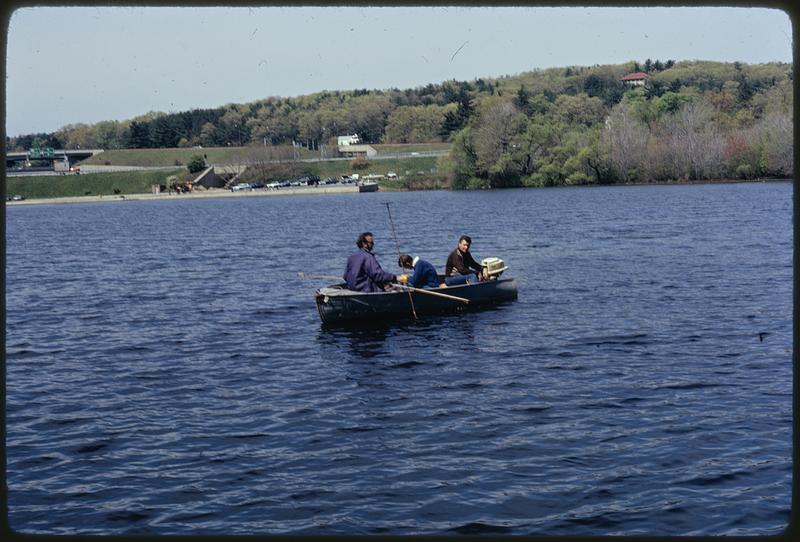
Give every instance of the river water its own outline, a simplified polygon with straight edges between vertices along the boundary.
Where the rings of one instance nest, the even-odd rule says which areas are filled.
[[[762,183],[260,197],[6,207],[6,439],[9,522],[19,532],[53,534],[532,534],[759,535],[780,533],[787,525],[791,506],[792,364],[792,183]],[[359,232],[373,230],[383,268],[396,273],[396,249],[384,202],[390,202],[400,247],[441,267],[462,233],[472,235],[475,258],[502,257],[519,284],[519,300],[491,310],[340,330],[321,326],[312,291],[330,281],[302,279],[296,272],[339,276]]]

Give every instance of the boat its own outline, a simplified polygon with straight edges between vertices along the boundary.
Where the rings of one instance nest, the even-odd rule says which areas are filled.
[[[379,187],[378,183],[373,181],[358,182],[358,188],[359,192],[373,192],[378,191]]]
[[[517,299],[517,285],[515,279],[498,277],[483,282],[422,290],[395,285],[391,291],[370,293],[347,290],[345,282],[317,289],[315,293],[315,301],[323,324],[343,324],[360,321],[392,320],[417,317],[426,315],[469,311],[488,307]],[[439,274],[440,281],[444,282],[444,276]]]

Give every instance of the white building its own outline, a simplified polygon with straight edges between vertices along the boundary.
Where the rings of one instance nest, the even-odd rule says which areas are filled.
[[[356,145],[362,142],[357,134],[352,135],[338,136],[338,146]]]

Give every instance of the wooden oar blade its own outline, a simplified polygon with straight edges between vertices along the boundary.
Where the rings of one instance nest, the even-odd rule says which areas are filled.
[[[469,303],[468,299],[451,295],[424,289],[417,288],[409,286],[402,284],[395,285],[407,289],[407,291],[411,291],[420,293],[439,297],[461,302],[465,304]]]

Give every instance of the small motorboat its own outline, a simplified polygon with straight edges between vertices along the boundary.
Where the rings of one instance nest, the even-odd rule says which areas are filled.
[[[335,324],[367,320],[384,320],[410,318],[433,314],[449,313],[480,309],[517,299],[518,294],[516,281],[512,278],[500,278],[500,274],[507,269],[499,258],[489,258],[482,262],[488,269],[490,276],[489,280],[466,284],[423,290],[395,284],[391,291],[370,293],[348,290],[345,283],[319,288],[315,293],[316,303],[322,322],[326,324]],[[439,275],[440,282],[444,282],[444,275]]]
[[[507,278],[441,288],[427,289],[424,293],[417,289],[412,291],[399,286],[390,291],[370,293],[352,291],[347,289],[344,283],[318,289],[315,293],[316,304],[322,321],[326,324],[334,324],[362,320],[380,320],[410,318],[425,315],[458,312],[483,308],[503,302],[515,300],[517,296],[517,284],[514,278]],[[437,293],[443,296],[432,295]]]

